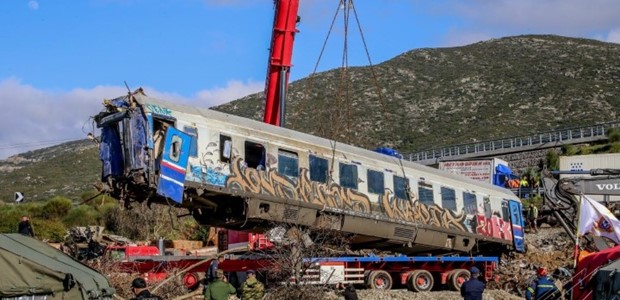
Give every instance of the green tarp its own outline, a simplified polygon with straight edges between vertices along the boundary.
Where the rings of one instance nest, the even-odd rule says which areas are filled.
[[[0,234],[0,299],[31,295],[47,295],[46,299],[112,299],[114,291],[105,277],[93,269],[77,261],[60,251],[38,240],[19,234]]]

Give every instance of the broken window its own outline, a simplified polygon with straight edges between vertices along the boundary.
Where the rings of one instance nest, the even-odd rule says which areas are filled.
[[[368,192],[370,193],[379,194],[383,194],[384,192],[384,176],[383,172],[376,171],[372,170],[368,170],[367,173],[367,178]]]
[[[290,151],[279,149],[278,154],[278,173],[288,176],[293,177],[299,177],[299,164],[298,157],[297,153]]]
[[[260,170],[265,170],[265,149],[263,145],[255,142],[245,141],[245,161],[248,168],[252,168]]]
[[[453,188],[445,187],[442,186],[440,190],[442,199],[442,206],[444,209],[448,209],[453,211],[456,212],[457,210],[457,206],[456,202],[455,191]]]
[[[502,219],[506,222],[510,222],[510,211],[508,206],[508,202],[506,200],[502,200]]]
[[[464,210],[466,214],[476,214],[477,212],[477,198],[475,194],[467,192],[463,192],[463,196]]]
[[[490,219],[492,216],[492,211],[490,197],[485,195],[483,199],[484,203],[484,209],[485,217]]]
[[[428,206],[432,205],[434,204],[433,189],[432,184],[428,183],[424,181],[420,181],[418,182],[419,190],[418,192],[419,196],[419,201],[424,204]]]
[[[168,157],[171,161],[175,162],[179,162],[180,156],[181,155],[182,139],[181,137],[176,134],[172,136]]]
[[[340,185],[347,188],[358,189],[358,176],[357,165],[346,164],[341,162],[339,165],[339,169]]]
[[[327,183],[328,175],[328,160],[323,158],[318,157],[310,154],[309,158],[310,180],[323,183]]]
[[[183,131],[188,134],[191,138],[189,154],[192,157],[197,157],[198,155],[197,140],[198,136],[196,127],[186,126],[184,126],[184,130]]]
[[[232,141],[230,136],[222,135],[220,133],[220,161],[224,163],[229,163],[231,159],[232,155]]]
[[[393,177],[394,191],[395,196],[400,199],[405,199],[405,200],[409,199],[407,188],[408,188],[408,179],[398,176],[394,175]]]

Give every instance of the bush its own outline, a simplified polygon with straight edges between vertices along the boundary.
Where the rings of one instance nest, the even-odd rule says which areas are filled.
[[[71,200],[60,196],[57,196],[47,201],[43,206],[43,210],[41,214],[42,217],[49,220],[59,220],[65,217],[71,209],[73,205],[72,204]]]
[[[101,221],[100,213],[96,209],[91,206],[85,205],[81,205],[77,207],[72,209],[71,209],[67,215],[63,219],[63,223],[68,227],[80,226],[97,225],[103,225],[99,222]]]
[[[619,130],[616,128],[609,128],[607,132],[608,141],[609,143],[613,143],[620,142],[620,130]]]
[[[549,170],[558,170],[559,168],[559,156],[557,152],[554,150],[552,149],[548,151],[546,157],[545,162]]]
[[[46,240],[50,242],[62,242],[67,232],[67,230],[63,223],[57,220],[31,219],[32,226],[37,239]]]

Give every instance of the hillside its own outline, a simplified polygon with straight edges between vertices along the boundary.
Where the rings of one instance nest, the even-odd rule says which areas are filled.
[[[0,199],[6,202],[13,201],[15,192],[23,192],[27,201],[45,200],[57,195],[65,196],[73,200],[79,200],[83,193],[94,191],[93,185],[99,178],[101,165],[98,154],[98,150],[93,142],[89,140],[80,140],[66,143],[13,156],[6,160],[0,160]]]
[[[338,69],[328,71],[294,82],[290,85],[287,103],[287,127],[369,148],[385,145],[407,152],[435,147],[525,134],[546,130],[615,120],[620,109],[620,62],[617,58],[620,53],[620,45],[590,40],[545,35],[541,36],[518,36],[491,40],[461,47],[413,50],[375,66],[375,72],[380,89],[375,85],[370,67],[349,68],[347,74]],[[226,112],[260,120],[264,94],[260,93],[214,108]],[[338,94],[347,94],[340,79],[343,75],[348,78],[348,99]]]
[[[541,131],[616,120],[620,106],[620,45],[591,40],[551,36],[519,36],[491,40],[462,47],[412,50],[375,66],[376,84],[370,67],[349,68],[345,74],[339,69],[323,72],[291,83],[287,103],[287,127],[367,148],[390,146],[406,152],[440,146],[526,134]],[[3,201],[12,201],[14,191],[24,192],[28,200],[43,200],[55,195],[64,195],[76,200],[85,192],[93,190],[92,185],[98,179],[100,168],[97,150],[90,141],[76,141],[58,146],[21,154],[0,162],[0,196]],[[257,93],[213,109],[255,119],[262,119],[263,93]]]

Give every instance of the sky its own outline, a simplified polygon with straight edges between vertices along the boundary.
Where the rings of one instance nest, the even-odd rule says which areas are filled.
[[[90,117],[102,110],[101,101],[126,94],[125,82],[132,90],[142,86],[148,95],[194,106],[209,107],[225,103],[263,90],[267,67],[274,12],[273,0],[1,0],[0,5],[0,160],[19,153],[85,137],[93,129]],[[319,72],[341,67],[345,40],[349,66],[376,64],[415,49],[460,46],[501,37],[528,34],[552,34],[620,43],[620,1],[614,0],[362,0],[353,1],[359,25],[351,13],[346,40],[343,28],[343,12],[338,0],[300,0],[298,32],[295,37],[291,75],[291,82],[309,76],[315,69]],[[336,22],[328,37],[329,27],[337,12]]]

